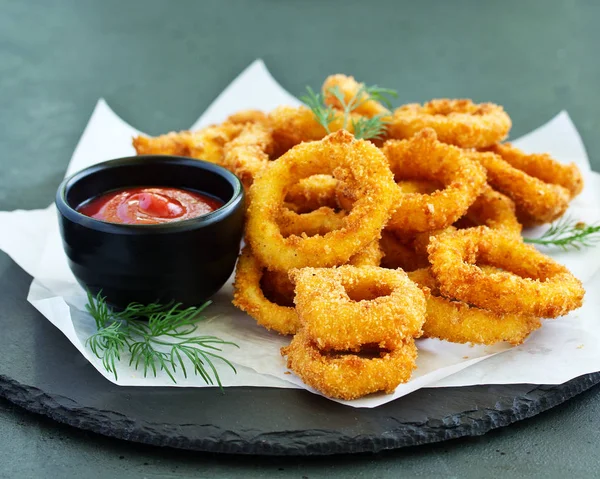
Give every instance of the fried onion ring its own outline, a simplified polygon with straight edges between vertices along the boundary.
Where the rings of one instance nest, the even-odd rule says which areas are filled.
[[[559,185],[569,190],[570,198],[574,198],[582,191],[584,184],[583,178],[580,169],[573,163],[567,164],[563,164],[555,160],[548,154],[527,154],[508,143],[492,145],[488,150],[498,155],[513,167],[533,177],[537,178],[546,183]]]
[[[399,239],[394,233],[388,230],[383,230],[380,242],[380,246],[383,252],[383,257],[381,261],[381,266],[385,268],[394,269],[400,268],[407,272],[422,268],[429,266],[428,257],[426,253],[417,253],[414,248],[410,243],[406,244]]]
[[[247,240],[261,263],[273,270],[284,270],[308,266],[325,267],[343,264],[371,242],[379,238],[381,230],[388,219],[397,189],[383,155],[375,146],[365,140],[357,140],[348,132],[342,130],[330,135],[322,141],[299,144],[277,160],[256,179],[249,192],[250,204],[247,214]],[[294,235],[284,238],[281,233],[278,222],[284,198],[290,187],[301,179],[318,174],[331,174],[345,183],[356,193],[357,199],[349,213],[343,218],[342,227],[322,236],[302,237]]]
[[[273,154],[275,147],[271,131],[266,127],[259,123],[247,123],[243,128],[239,135],[224,147],[223,165],[237,176],[241,181],[245,188],[249,188],[252,184],[255,177],[259,175],[270,163],[270,158]]]
[[[212,126],[193,132],[188,131],[172,132],[156,137],[148,137],[140,136],[133,138],[132,143],[138,155],[154,155],[159,154],[189,157],[219,164],[223,163],[223,150],[226,144],[235,138],[241,131],[243,127],[239,124],[223,123],[222,125]]]
[[[468,156],[477,161],[486,169],[488,182],[494,189],[510,197],[515,203],[519,220],[525,226],[532,226],[551,222],[562,216],[569,205],[570,191],[559,185],[546,183],[540,179],[529,175],[525,172],[514,167],[495,153],[487,152],[468,152]]]
[[[237,264],[234,285],[233,304],[256,320],[259,325],[284,335],[296,333],[299,326],[299,321],[295,309],[291,307],[277,304],[267,299],[261,287],[261,282],[264,270],[247,245],[243,250]]]
[[[416,365],[417,350],[414,341],[410,340],[401,347],[390,352],[382,351],[370,358],[357,353],[333,352],[321,352],[308,338],[304,332],[300,331],[293,339],[289,346],[281,349],[281,354],[287,357],[287,367],[299,376],[303,382],[321,392],[328,397],[349,400],[355,399],[374,392],[383,391],[391,394],[398,385],[409,380]]]
[[[425,297],[422,291],[409,279],[404,271],[385,269],[373,266],[358,267],[346,265],[335,268],[313,268],[293,269],[288,273],[295,286],[295,295],[294,302],[304,333],[322,350],[338,350],[359,351],[364,344],[377,344],[380,348],[389,350],[402,346],[402,342],[408,339],[420,336],[425,312]]]
[[[445,298],[440,295],[437,283],[427,267],[408,273],[409,278],[423,288],[429,288],[431,295],[427,300],[426,318],[423,328],[425,337],[441,339],[457,343],[467,343],[491,345],[501,341],[506,341],[514,345],[521,344],[530,333],[541,326],[540,318],[518,314],[503,314],[470,306],[466,303]]]
[[[407,193],[401,195],[398,208],[389,221],[388,228],[392,230],[407,233],[420,232],[444,228],[450,225],[463,215],[481,192],[485,185],[485,172],[477,163],[467,158],[462,150],[439,142],[434,131],[429,128],[418,133],[409,140],[390,140],[385,143],[383,150],[397,181],[401,179],[421,179],[439,181],[444,185],[443,189],[435,191],[431,194]]]
[[[464,148],[484,148],[500,142],[506,137],[512,125],[510,118],[504,111],[501,106],[490,103],[474,104],[470,99],[436,99],[422,105],[416,104],[410,104],[402,106],[394,111],[392,119],[388,127],[388,134],[389,138],[404,139],[408,138],[425,128],[431,128],[435,130],[440,141]]]
[[[440,290],[444,296],[458,299],[481,308],[503,313],[511,313],[553,318],[564,315],[572,310],[580,307],[585,292],[580,281],[571,274],[567,268],[539,252],[532,246],[524,243],[518,238],[483,226],[442,234],[432,238],[428,249],[432,272],[440,285]],[[484,271],[477,263],[502,268],[494,272]]]
[[[324,103],[338,109],[342,109],[343,107],[340,102],[330,91],[331,88],[337,87],[347,104],[352,100],[357,107],[352,112],[371,118],[377,115],[391,115],[390,111],[380,103],[371,99],[368,94],[364,93],[357,99],[358,91],[365,85],[358,82],[351,76],[340,74],[328,76],[322,87],[324,99]]]
[[[267,126],[269,123],[268,115],[263,112],[259,110],[254,110],[250,109],[248,110],[242,110],[235,113],[227,118],[226,122],[236,124],[258,123]]]
[[[522,226],[519,222],[516,215],[514,202],[508,197],[494,190],[487,185],[483,192],[469,208],[464,218],[473,226],[485,225],[492,229],[502,230],[510,234],[520,235],[522,230]]]

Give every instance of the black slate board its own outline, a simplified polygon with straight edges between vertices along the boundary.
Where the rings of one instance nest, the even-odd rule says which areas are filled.
[[[31,278],[4,255],[0,255],[0,263],[6,264],[0,282],[0,395],[31,411],[79,428],[126,440],[162,446],[211,452],[274,455],[319,455],[377,451],[429,443],[465,436],[481,435],[491,430],[537,414],[562,402],[600,382],[600,373],[586,375],[559,386],[507,385],[456,388],[424,389],[375,409],[357,409],[346,407],[301,390],[241,387],[227,389],[224,395],[215,388],[202,389],[117,387],[98,374],[61,333],[36,311],[25,299]]]

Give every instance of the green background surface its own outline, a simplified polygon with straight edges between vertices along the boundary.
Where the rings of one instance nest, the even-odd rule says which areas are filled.
[[[361,80],[399,90],[398,104],[438,97],[466,97],[503,104],[513,119],[513,138],[544,123],[561,110],[567,110],[582,135],[594,170],[600,170],[600,122],[599,1],[372,1],[304,1],[100,0],[96,1],[0,0],[0,210],[41,208],[49,204],[98,97],[104,97],[115,111],[138,129],[154,134],[188,127],[232,79],[251,62],[260,56],[277,80],[292,93],[299,95],[307,84],[317,88],[328,73],[349,72]],[[232,458],[138,446],[85,433],[27,413],[0,399],[0,477],[192,477],[475,477],[521,476],[558,477],[588,477],[600,474],[598,459],[600,399],[597,388],[541,416],[480,437],[381,454],[308,459]],[[0,254],[0,275],[6,268],[7,258]]]

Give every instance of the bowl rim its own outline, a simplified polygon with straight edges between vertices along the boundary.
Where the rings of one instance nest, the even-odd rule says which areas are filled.
[[[82,169],[63,179],[57,190],[55,198],[55,204],[60,214],[70,221],[86,228],[106,233],[127,235],[128,234],[159,234],[183,232],[210,225],[222,220],[231,214],[242,204],[245,195],[243,186],[239,178],[222,166],[203,160],[173,155],[140,155],[113,159],[101,162]],[[98,172],[110,169],[116,169],[134,164],[148,163],[152,162],[160,164],[176,164],[211,172],[220,176],[230,183],[233,189],[232,197],[219,208],[207,214],[194,218],[167,223],[153,224],[128,224],[108,222],[87,216],[79,212],[66,201],[67,190],[82,179]],[[130,185],[133,187],[141,185]]]

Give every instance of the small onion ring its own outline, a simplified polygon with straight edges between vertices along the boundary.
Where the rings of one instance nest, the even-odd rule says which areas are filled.
[[[385,115],[389,116],[392,113],[380,103],[370,98],[367,94],[363,94],[360,98],[355,98],[364,84],[357,82],[352,76],[348,76],[341,74],[337,74],[327,77],[322,87],[322,91],[324,99],[324,103],[338,109],[343,108],[339,100],[328,91],[332,88],[337,87],[343,96],[346,104],[353,100],[356,107],[352,111],[357,114],[371,118],[377,115]]]
[[[299,319],[293,307],[279,305],[267,299],[261,287],[261,281],[264,269],[247,245],[243,249],[237,264],[234,285],[233,304],[253,317],[259,325],[284,335],[297,333],[299,325]]]
[[[392,393],[398,385],[409,380],[416,365],[417,350],[414,341],[410,340],[401,347],[389,352],[381,352],[379,357],[369,358],[362,357],[358,354],[328,353],[321,352],[308,338],[304,332],[300,331],[293,339],[289,346],[281,349],[281,354],[287,357],[287,367],[298,375],[303,382],[331,398],[350,400],[380,391]]]
[[[388,228],[394,231],[406,233],[413,233],[445,228],[463,216],[485,186],[485,173],[482,167],[467,157],[463,150],[439,142],[434,131],[429,128],[418,133],[409,140],[388,140],[382,148],[397,179],[421,179],[439,181],[444,185],[443,189],[435,191],[431,194],[407,193],[401,195],[398,208],[389,221]]]
[[[567,268],[539,252],[532,246],[522,242],[520,238],[483,226],[438,235],[432,238],[428,249],[432,272],[440,285],[440,290],[444,296],[458,299],[481,308],[501,313],[513,313],[553,318],[564,315],[580,306],[585,292],[580,281],[571,274]],[[494,272],[486,271],[475,264],[478,260],[483,265],[495,266],[502,269]]]
[[[440,141],[464,148],[485,148],[501,141],[507,136],[512,124],[510,119],[501,106],[490,103],[475,104],[469,99],[437,99],[426,103],[422,106],[418,104],[410,104],[402,106],[394,111],[392,119],[388,127],[388,134],[389,138],[404,139],[408,138],[425,128],[431,128],[435,130]]]
[[[355,139],[350,133],[341,130],[318,142],[302,143],[283,155],[258,177],[250,189],[250,205],[248,209],[246,235],[254,253],[262,264],[273,270],[287,270],[306,266],[327,267],[347,263],[349,259],[375,239],[379,238],[381,230],[388,219],[396,196],[396,188],[383,154],[369,142]],[[358,197],[351,210],[343,219],[343,226],[322,236],[302,237],[294,235],[284,238],[277,223],[287,190],[301,179],[316,174],[333,174],[356,191]]]
[[[422,288],[428,288],[431,294],[427,301],[426,319],[423,327],[424,337],[436,338],[457,343],[467,343],[491,345],[501,341],[506,341],[514,345],[521,344],[530,333],[541,326],[540,319],[536,317],[510,313],[504,314],[470,306],[462,301],[451,300],[441,296],[436,282],[427,267],[408,273],[409,278]]]
[[[425,312],[425,295],[407,276],[404,271],[385,269],[373,266],[356,267],[347,265],[336,268],[310,268],[294,269],[289,272],[290,278],[295,285],[295,295],[294,302],[304,333],[320,350],[359,351],[364,344],[376,344],[381,348],[390,350],[401,346],[404,340],[420,336]]]

